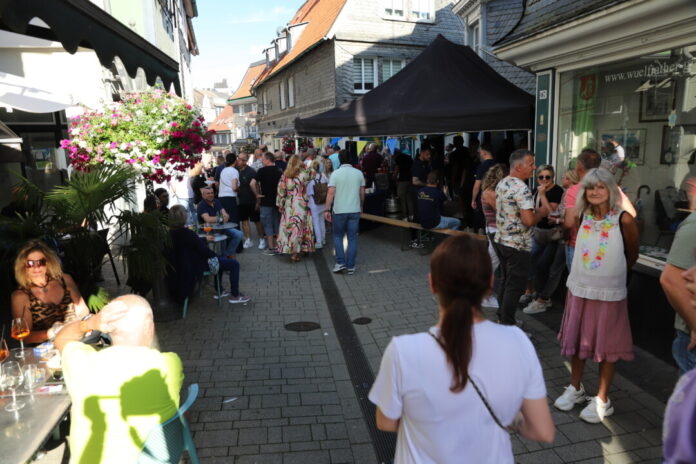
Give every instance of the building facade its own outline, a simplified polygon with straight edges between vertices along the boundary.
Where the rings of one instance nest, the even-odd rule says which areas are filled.
[[[9,172],[21,173],[41,187],[47,189],[62,182],[66,174],[67,164],[65,154],[59,147],[59,141],[67,136],[67,118],[82,112],[84,107],[95,109],[119,98],[121,92],[149,89],[146,74],[140,67],[133,78],[127,72],[125,62],[137,60],[133,55],[121,60],[117,55],[108,66],[103,65],[94,49],[79,47],[74,54],[68,53],[61,42],[2,30],[0,34],[0,60],[3,64],[0,82],[14,82],[20,88],[41,89],[42,100],[27,103],[31,108],[18,104],[0,102],[0,121],[4,123],[22,139],[21,149],[23,158],[21,162],[0,160],[0,202],[8,202],[9,190],[15,179]],[[156,55],[142,56],[149,61],[164,60],[171,63],[171,71],[178,70],[176,86],[184,98],[192,99],[192,88],[190,84],[190,56],[198,53],[191,20],[197,15],[195,0],[124,0],[120,1],[94,0],[84,5],[95,9],[104,20],[103,29],[123,33],[143,42]],[[46,23],[38,14],[29,24],[50,30],[47,23],[56,18],[46,18]],[[84,29],[89,27],[89,19],[85,18]],[[122,39],[132,44],[136,39]],[[68,5],[63,8],[78,8]],[[82,33],[89,36],[90,30]]]
[[[543,2],[526,2],[528,7],[518,14],[515,27],[495,44],[495,53],[501,58],[535,73],[537,106],[535,148],[537,163],[550,161],[560,173],[574,165],[574,160],[583,148],[592,147],[602,154],[605,166],[614,171],[627,195],[638,206],[643,256],[648,263],[650,253],[658,256],[669,248],[675,227],[685,214],[678,209],[686,207],[685,181],[696,174],[696,10],[692,0],[584,0],[576,2],[558,2],[550,6]]]
[[[415,58],[439,33],[455,43],[463,44],[465,40],[461,19],[452,11],[450,0],[319,0],[306,2],[265,51],[265,68],[253,89],[257,99],[260,114],[258,131],[262,142],[277,149],[281,147],[283,137],[294,136],[294,118],[312,116],[347,102],[378,86],[404,67],[408,61]]]

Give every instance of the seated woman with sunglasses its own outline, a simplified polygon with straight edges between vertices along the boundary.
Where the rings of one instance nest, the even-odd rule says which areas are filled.
[[[425,464],[462,462],[482,464],[512,464],[514,460],[508,428],[512,428],[528,439],[546,442],[553,442],[555,430],[549,410],[541,365],[530,340],[518,327],[495,324],[484,317],[480,309],[483,298],[491,292],[492,276],[491,263],[485,242],[465,235],[446,239],[433,253],[430,266],[429,284],[439,303],[439,323],[424,333],[399,336],[392,339],[384,352],[379,372],[368,397],[377,407],[376,425],[380,430],[398,432],[395,463],[412,463]]]
[[[28,343],[41,343],[53,337],[64,323],[86,316],[89,311],[74,281],[69,275],[62,272],[60,261],[55,252],[40,240],[31,240],[20,249],[14,265],[15,278],[19,287],[11,296],[12,319],[23,318],[31,333],[23,340]]]

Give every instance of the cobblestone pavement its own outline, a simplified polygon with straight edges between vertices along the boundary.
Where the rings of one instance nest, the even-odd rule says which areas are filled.
[[[193,407],[190,420],[197,449],[203,463],[301,463],[378,463],[372,434],[360,406],[365,398],[358,398],[332,320],[326,297],[320,282],[315,259],[322,259],[333,266],[332,247],[327,247],[319,254],[292,265],[287,257],[266,256],[254,248],[239,255],[242,270],[241,290],[254,298],[248,305],[216,304],[209,286],[191,305],[187,319],[157,325],[162,350],[178,352],[184,362],[186,384],[199,383],[200,395]],[[373,374],[377,373],[381,355],[392,336],[422,331],[435,324],[437,307],[427,288],[428,254],[399,250],[399,231],[382,227],[360,235],[356,275],[331,275],[349,318],[368,317],[371,323],[353,326]],[[579,421],[579,407],[567,414],[552,409],[557,431],[553,444],[540,444],[513,436],[512,441],[517,463],[608,463],[661,462],[661,427],[664,404],[617,373],[610,395],[617,413],[597,426]],[[559,395],[570,377],[567,361],[560,356],[555,333],[533,318],[518,312],[541,358],[550,400]],[[285,330],[285,324],[300,321],[317,322],[321,328],[307,333]],[[597,390],[596,366],[588,365],[585,385],[589,392]]]

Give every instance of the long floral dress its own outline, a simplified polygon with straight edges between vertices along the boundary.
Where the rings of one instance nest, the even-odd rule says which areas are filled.
[[[276,205],[281,209],[281,215],[278,240],[278,249],[280,253],[291,254],[315,251],[315,244],[312,217],[307,195],[307,186],[312,178],[313,171],[302,169],[297,177],[289,178],[283,175],[280,180],[277,189]]]

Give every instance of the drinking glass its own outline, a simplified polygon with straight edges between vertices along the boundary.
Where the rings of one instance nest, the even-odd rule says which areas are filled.
[[[0,382],[3,385],[3,389],[8,388],[12,393],[12,402],[6,406],[4,409],[11,412],[21,410],[26,404],[22,401],[17,401],[16,396],[16,389],[21,386],[24,379],[22,369],[19,363],[15,361],[8,361],[0,366]]]
[[[5,339],[3,338],[0,342],[0,364],[8,358],[10,353]]]
[[[16,318],[12,320],[11,331],[11,336],[20,342],[20,351],[15,355],[19,358],[24,358],[25,356],[23,341],[30,333],[30,331],[24,319],[22,318]]]
[[[30,394],[34,393],[36,389],[44,383],[46,379],[46,371],[42,368],[35,364],[29,364],[24,366],[24,387]]]
[[[213,230],[211,226],[210,226],[207,225],[203,227],[203,229],[206,234],[206,235],[210,235],[211,231]]]

